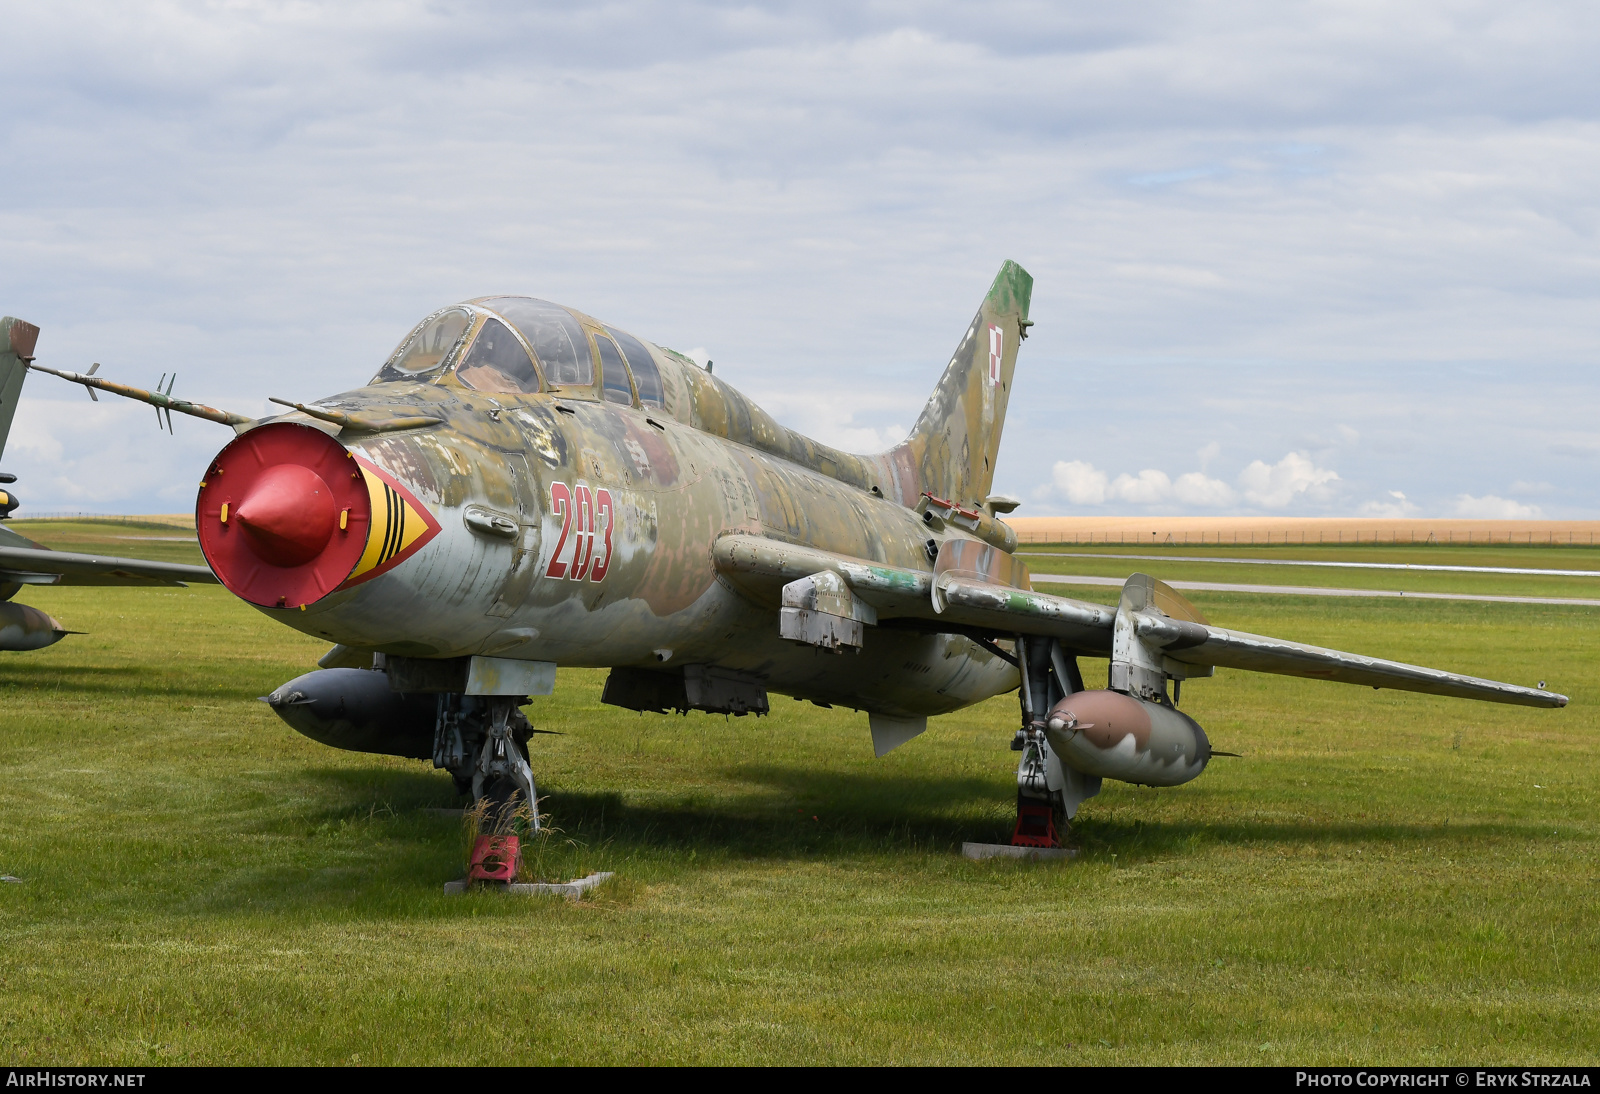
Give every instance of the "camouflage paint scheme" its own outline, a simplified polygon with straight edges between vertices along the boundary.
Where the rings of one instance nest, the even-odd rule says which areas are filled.
[[[441,522],[442,532],[407,562],[382,576],[299,609],[261,609],[290,626],[344,645],[388,654],[435,658],[483,654],[580,666],[661,668],[708,662],[760,678],[770,691],[902,717],[944,713],[1017,687],[1017,670],[986,649],[959,635],[881,629],[858,655],[841,656],[783,640],[773,625],[777,597],[751,598],[718,573],[711,547],[720,537],[740,533],[909,570],[929,568],[928,541],[974,538],[951,523],[933,531],[915,508],[925,491],[981,511],[987,495],[1033,281],[1011,262],[999,274],[907,441],[880,456],[849,455],[799,435],[687,357],[650,345],[663,384],[661,408],[608,403],[594,387],[527,394],[484,393],[468,388],[449,369],[431,382],[383,382],[318,401],[317,408],[381,416],[438,415],[442,426],[369,436],[295,413],[281,417],[338,433],[347,447],[404,482]],[[563,522],[549,504],[551,483],[608,488],[615,503],[614,559],[601,583],[544,577]],[[478,534],[463,518],[469,508],[484,509],[517,522],[515,541]],[[998,383],[989,383],[987,327],[1005,333]],[[454,353],[457,358],[494,312],[473,305],[474,322]],[[574,312],[589,334],[604,334],[604,324]]]

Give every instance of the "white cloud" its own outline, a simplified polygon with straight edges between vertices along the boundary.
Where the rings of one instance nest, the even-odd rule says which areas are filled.
[[[1409,500],[1402,491],[1390,490],[1387,500],[1370,500],[1363,503],[1357,510],[1357,515],[1365,517],[1394,518],[1401,518],[1417,515],[1421,508]]]
[[[767,387],[760,373],[739,361],[716,365],[715,374],[738,387],[781,422],[811,438],[847,452],[868,454],[883,452],[904,440],[909,430],[896,418],[915,405],[917,393],[899,390],[898,385],[858,385],[849,398],[841,398],[839,393],[806,385],[784,388]]]
[[[1329,483],[1339,479],[1339,475],[1330,469],[1318,468],[1307,455],[1291,451],[1276,464],[1269,465],[1260,460],[1253,461],[1239,474],[1239,482],[1245,499],[1248,503],[1266,508],[1283,508],[1298,497],[1309,492],[1318,492]]]
[[[1158,504],[1169,499],[1172,492],[1172,482],[1165,473],[1155,469],[1145,469],[1136,476],[1121,474],[1113,481],[1107,492],[1108,497],[1138,505]]]
[[[1134,475],[1124,473],[1111,480],[1107,473],[1084,461],[1058,461],[1052,469],[1052,487],[1055,494],[1075,506],[1096,506],[1112,502],[1141,506],[1169,505],[1173,503],[1195,508],[1215,508],[1232,504],[1236,498],[1234,492],[1226,483],[1197,472],[1184,473],[1174,481],[1163,470],[1145,469]],[[1042,499],[1048,498],[1052,491],[1048,489],[1035,494]]]
[[[1173,496],[1180,504],[1201,508],[1219,508],[1234,504],[1236,497],[1235,492],[1223,481],[1208,477],[1200,472],[1190,472],[1179,476],[1174,484]]]
[[[1059,461],[1052,467],[1052,485],[1070,504],[1081,506],[1101,505],[1106,501],[1108,476],[1084,461]]]
[[[814,439],[846,452],[871,454],[886,451],[905,439],[907,431],[904,427],[892,424],[884,427],[861,426],[850,424],[840,424],[819,429],[808,434]]]
[[[1478,497],[1462,493],[1454,502],[1453,516],[1472,519],[1538,519],[1543,515],[1539,506],[1525,504],[1493,495]]]

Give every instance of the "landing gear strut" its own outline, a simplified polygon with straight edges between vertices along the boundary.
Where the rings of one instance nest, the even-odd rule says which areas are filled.
[[[1075,659],[1067,657],[1054,639],[1018,637],[1014,638],[1020,677],[1021,724],[1010,747],[1021,754],[1017,770],[1017,819],[1011,842],[1015,846],[1058,848],[1067,823],[1081,800],[1098,790],[1098,779],[1090,792],[1083,793],[1084,776],[1065,768],[1051,748],[1046,732],[1046,719],[1051,708],[1064,696],[1084,689]]]
[[[518,707],[525,697],[501,696],[484,697],[440,694],[435,736],[434,767],[450,771],[459,792],[488,803],[487,821],[492,830],[508,824],[518,803],[528,806],[532,830],[539,830],[538,796],[533,774],[524,749],[533,729]]]

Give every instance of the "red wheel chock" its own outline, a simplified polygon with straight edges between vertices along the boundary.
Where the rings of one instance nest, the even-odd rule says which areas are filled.
[[[1018,801],[1018,817],[1011,842],[1013,846],[1056,848],[1061,847],[1054,817],[1054,808],[1049,804],[1028,804]]]
[[[497,836],[481,835],[475,841],[470,858],[467,882],[487,881],[501,883],[515,882],[521,863],[519,837],[506,835]]]

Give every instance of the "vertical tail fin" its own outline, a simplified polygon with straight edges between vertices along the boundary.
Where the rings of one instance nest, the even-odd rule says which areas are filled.
[[[27,371],[27,362],[32,360],[39,331],[38,327],[25,321],[7,316],[0,320],[0,457],[3,453]]]
[[[1020,341],[1026,337],[1033,278],[1017,264],[1008,260],[1002,267],[949,364],[907,439],[887,454],[903,504],[914,505],[923,492],[976,509],[989,496]]]

